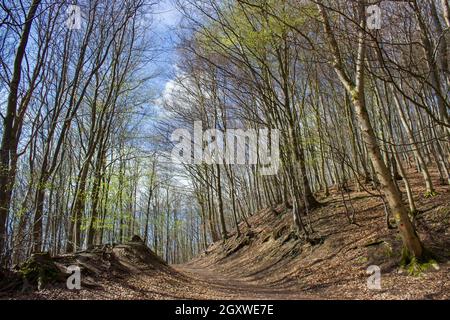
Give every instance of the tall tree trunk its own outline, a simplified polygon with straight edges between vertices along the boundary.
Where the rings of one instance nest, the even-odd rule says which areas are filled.
[[[219,208],[219,218],[221,229],[222,240],[226,240],[228,238],[228,234],[224,215],[224,211],[222,193],[221,178],[220,165],[218,164],[216,165],[217,173],[217,192]]]
[[[317,5],[323,19],[324,28],[335,59],[334,68],[341,81],[351,97],[365,144],[368,150],[377,177],[381,185],[381,189],[385,196],[396,221],[403,241],[404,247],[407,251],[408,255],[421,259],[424,255],[424,250],[420,241],[409,218],[407,210],[402,200],[401,196],[392,179],[388,169],[383,161],[380,149],[370,121],[365,102],[365,92],[364,87],[366,52],[366,46],[365,42],[366,32],[366,26],[365,7],[362,1],[359,2],[358,11],[360,18],[360,30],[358,33],[358,48],[356,68],[356,80],[354,84],[346,72],[342,61],[339,47],[330,25],[328,15],[323,5],[320,0]]]
[[[41,1],[39,0],[33,0],[29,9],[23,28],[18,47],[17,48],[13,67],[13,71],[10,83],[6,109],[6,114],[3,120],[3,134],[1,143],[0,158],[0,265],[3,265],[4,261],[6,237],[6,224],[10,208],[11,197],[11,193],[15,180],[16,171],[12,169],[10,161],[12,156],[16,154],[18,144],[13,142],[19,137],[16,136],[17,132],[14,132],[13,127],[19,128],[15,124],[18,99],[18,92],[21,79],[22,69],[22,63],[25,56],[26,49],[32,25],[36,12]]]

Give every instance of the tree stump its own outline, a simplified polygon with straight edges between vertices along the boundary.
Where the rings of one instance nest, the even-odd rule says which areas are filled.
[[[24,287],[23,289],[27,289],[29,287],[33,287],[37,286],[38,290],[40,290],[48,284],[54,283],[65,279],[65,275],[58,267],[54,262],[49,253],[35,253],[25,262],[20,266],[19,272],[22,276]]]

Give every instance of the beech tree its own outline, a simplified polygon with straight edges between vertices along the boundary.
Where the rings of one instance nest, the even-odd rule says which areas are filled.
[[[164,89],[153,78],[166,67],[160,60],[167,54],[153,37],[155,3],[143,0],[122,1],[88,0],[78,1],[82,21],[80,30],[67,28],[67,2],[44,4],[38,0],[20,2],[2,1],[0,20],[0,111],[2,117],[0,163],[0,251],[2,267],[22,262],[34,252],[49,251],[52,255],[126,241],[136,234],[169,263],[183,263],[217,241],[249,236],[253,214],[265,209],[277,216],[282,209],[292,215],[292,227],[301,242],[319,243],[322,237],[314,229],[315,211],[333,195],[343,204],[347,222],[356,228],[361,219],[350,192],[365,192],[383,205],[386,228],[397,229],[403,242],[405,264],[428,257],[416,231],[416,216],[422,198],[435,197],[440,184],[450,185],[449,64],[449,1],[413,1],[375,2],[382,15],[381,29],[370,26],[369,1],[287,0],[180,0],[177,7],[183,17],[177,41],[177,64]],[[177,128],[189,131],[191,146],[204,151],[219,138],[195,139],[196,132],[238,130],[243,143],[235,148],[246,157],[247,163],[227,163],[222,155],[213,154],[209,162],[174,163],[171,154],[177,141],[170,140]],[[278,146],[277,170],[267,176],[264,155]],[[420,195],[411,175],[415,170],[424,189]],[[259,142],[252,150],[251,139]],[[272,138],[279,132],[277,144]],[[255,153],[255,162],[247,161]]]

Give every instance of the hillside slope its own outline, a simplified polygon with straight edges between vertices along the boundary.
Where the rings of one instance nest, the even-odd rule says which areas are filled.
[[[399,266],[401,247],[401,241],[396,230],[387,229],[383,204],[380,199],[369,195],[365,192],[351,192],[351,201],[347,201],[346,205],[355,209],[356,224],[350,224],[345,213],[345,207],[339,192],[333,190],[330,197],[320,199],[324,206],[312,211],[310,215],[314,231],[315,244],[306,243],[297,237],[291,226],[293,225],[291,211],[280,205],[274,211],[267,209],[252,216],[249,221],[251,225],[251,230],[241,223],[242,235],[238,238],[235,232],[225,243],[219,242],[211,245],[205,253],[178,269],[199,277],[206,272],[224,277],[273,288],[281,288],[298,291],[323,298],[380,299],[449,299],[450,293],[450,195],[448,186],[439,186],[439,182],[435,179],[437,195],[430,198],[423,197],[425,190],[421,188],[421,180],[419,174],[412,174],[418,211],[416,222],[418,232],[426,247],[435,254],[438,264],[429,266],[429,270],[418,276],[410,276]],[[371,265],[378,265],[381,269],[381,290],[368,290],[366,269]]]
[[[43,255],[44,265],[57,266],[61,273],[61,277],[37,290],[32,286],[17,280],[17,271],[14,279],[0,273],[0,298],[5,299],[450,299],[450,196],[449,187],[436,185],[437,196],[424,198],[419,175],[413,174],[418,210],[416,221],[418,232],[426,247],[436,255],[437,263],[418,276],[411,276],[399,267],[401,241],[395,229],[387,229],[382,201],[364,192],[350,192],[351,201],[347,200],[346,205],[355,209],[356,224],[350,224],[345,213],[345,206],[338,191],[332,190],[330,197],[320,199],[322,206],[312,211],[310,217],[314,230],[313,243],[300,240],[292,228],[292,216],[290,210],[281,205],[274,209],[266,209],[254,214],[249,220],[250,230],[242,222],[240,226],[242,234],[238,237],[235,231],[225,242],[212,243],[207,250],[190,262],[182,265],[169,266],[144,245],[140,238],[125,244],[98,247],[90,250],[50,258]],[[65,268],[70,265],[81,266],[82,290],[68,290],[65,286]],[[369,265],[378,265],[381,269],[381,290],[369,290],[366,285],[368,276],[366,270]]]

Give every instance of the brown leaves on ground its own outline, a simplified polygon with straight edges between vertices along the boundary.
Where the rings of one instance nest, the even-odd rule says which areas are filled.
[[[450,193],[449,186],[438,185],[437,172],[432,172],[437,195],[429,198],[425,197],[425,189],[420,174],[410,173],[418,212],[415,223],[419,234],[426,248],[436,255],[439,271],[431,266],[428,271],[416,276],[411,276],[399,266],[402,243],[397,231],[388,229],[385,221],[383,204],[379,198],[371,196],[364,192],[351,192],[351,201],[356,213],[356,224],[350,224],[345,213],[345,208],[339,192],[335,190],[330,197],[320,199],[324,206],[311,211],[311,219],[314,231],[315,245],[304,241],[293,236],[291,211],[280,206],[274,210],[265,210],[251,217],[249,221],[256,236],[250,243],[232,255],[228,255],[224,248],[234,247],[232,243],[240,243],[242,237],[237,239],[235,233],[225,245],[216,242],[202,255],[181,268],[193,272],[195,276],[203,278],[205,268],[209,274],[220,274],[223,278],[238,279],[248,284],[257,284],[267,288],[280,289],[313,297],[339,299],[450,299]],[[381,269],[381,290],[371,290],[366,286],[369,275],[365,272],[370,265],[378,265]],[[246,233],[245,225],[241,223],[242,233]],[[399,180],[399,186],[403,189],[403,183]]]
[[[448,186],[441,186],[435,178],[437,196],[426,198],[419,173],[412,173],[411,178],[418,210],[415,223],[425,246],[435,254],[439,264],[438,270],[432,268],[418,276],[410,276],[399,267],[401,241],[396,230],[388,229],[384,216],[383,205],[380,199],[363,192],[351,192],[351,201],[356,213],[356,224],[350,224],[345,214],[345,207],[338,192],[334,191],[330,197],[320,199],[324,205],[310,212],[315,242],[304,242],[292,228],[291,210],[282,206],[257,213],[250,218],[251,231],[242,223],[240,237],[233,233],[225,243],[218,242],[211,245],[206,251],[188,264],[169,267],[150,250],[140,243],[120,245],[108,249],[102,248],[87,252],[56,257],[55,262],[64,265],[76,263],[82,267],[83,286],[81,290],[70,291],[62,284],[54,285],[39,291],[3,294],[2,298],[37,299],[446,299],[450,298],[450,195]],[[381,290],[368,290],[366,269],[371,265],[378,265],[381,269]]]

